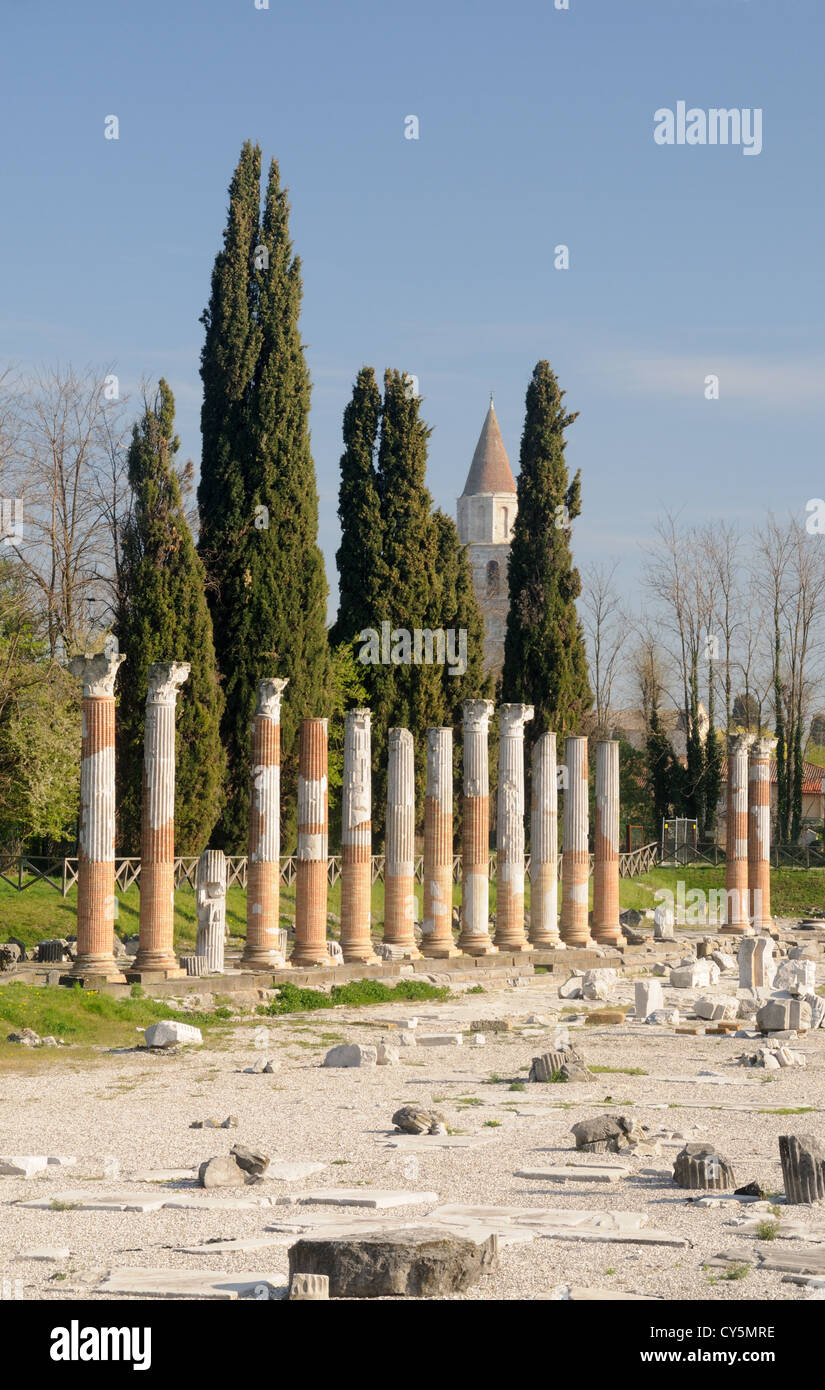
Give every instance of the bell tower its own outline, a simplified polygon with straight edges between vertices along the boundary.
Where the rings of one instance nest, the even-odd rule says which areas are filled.
[[[509,603],[507,570],[513,529],[517,508],[516,484],[505,449],[491,396],[490,404],[473,457],[463,492],[457,503],[457,524],[460,542],[467,546],[475,593],[484,619],[485,633],[484,668],[498,676],[503,663],[505,629]]]

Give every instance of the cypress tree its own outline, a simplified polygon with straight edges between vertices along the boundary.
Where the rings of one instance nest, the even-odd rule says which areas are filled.
[[[226,704],[222,732],[228,758],[226,805],[218,836],[224,848],[237,851],[246,843],[248,815],[249,732],[259,679],[273,674],[290,682],[282,710],[282,787],[290,827],[294,825],[299,719],[324,712],[331,670],[325,627],[326,580],[317,539],[318,503],[308,426],[310,383],[298,326],[302,291],[299,259],[294,256],[288,229],[289,205],[273,160],[259,226],[260,150],[247,143],[230,190],[230,211],[223,249],[216,259],[210,304],[204,316],[207,332],[202,358],[204,469],[199,495],[203,552],[209,572],[219,665],[223,676]]]
[[[220,811],[224,756],[219,732],[223,701],[218,681],[211,620],[204,590],[205,574],[187,523],[174,461],[180,442],[174,434],[174,397],[162,378],[156,396],[134,428],[127,461],[132,507],[121,536],[123,586],[115,626],[118,643],[126,658],[118,677],[118,811],[120,848],[134,854],[140,848],[143,744],[149,663],[174,659],[191,663],[190,675],[179,696],[176,724],[176,849],[185,854],[199,853],[206,847]]]
[[[565,411],[562,392],[548,362],[540,361],[535,368],[526,396],[526,415],[520,453],[520,470],[517,487],[518,506],[508,567],[510,603],[506,630],[502,686],[502,700],[530,702],[536,711],[530,728],[532,741],[545,731],[575,731],[592,703],[582,627],[574,603],[581,590],[579,574],[573,565],[570,544],[570,523],[580,514],[580,472],[570,482],[564,454],[564,431],[579,414]]]
[[[339,579],[339,606],[337,620],[330,634],[331,644],[352,640],[362,630],[373,625],[376,587],[380,573],[383,527],[377,486],[376,453],[381,406],[381,397],[372,367],[363,367],[358,375],[351,399],[344,412],[343,434],[345,449],[340,461],[341,475],[338,513],[342,530],[341,544],[336,556]]]

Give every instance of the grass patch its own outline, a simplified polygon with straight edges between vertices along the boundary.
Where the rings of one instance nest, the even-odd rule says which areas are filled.
[[[483,1127],[501,1127],[502,1122],[494,1119],[491,1119],[483,1122]]]
[[[644,1076],[648,1074],[643,1068],[626,1068],[589,1065],[589,1070],[594,1073],[611,1074],[621,1074],[633,1076]]]
[[[757,1240],[772,1241],[776,1239],[778,1234],[778,1226],[776,1220],[767,1218],[759,1222],[756,1231]]]
[[[524,1092],[527,1088],[526,1082],[521,1081],[517,1081],[510,1083],[508,1090],[512,1092]]]
[[[814,1112],[817,1107],[809,1106],[804,1106],[795,1108],[788,1107],[782,1108],[776,1108],[760,1109],[757,1113],[763,1114],[784,1115],[794,1115]]]
[[[346,1006],[359,1007],[397,1002],[444,1002],[449,996],[449,988],[435,986],[427,982],[403,980],[391,987],[379,980],[365,979],[333,986],[329,993],[306,987],[298,987],[288,982],[278,986],[278,997],[267,1006],[262,1006],[257,1013],[273,1016]]]
[[[135,1029],[148,1026],[161,1019],[171,1019],[192,1024],[202,1029],[215,1026],[215,1016],[210,1013],[183,1012],[146,998],[117,999],[82,987],[40,986],[13,983],[0,988],[0,1057],[12,1057],[25,1051],[27,1060],[44,1052],[53,1060],[61,1054],[53,1049],[25,1049],[5,1041],[5,1033],[30,1027],[41,1036],[52,1035],[71,1043],[102,1046],[133,1045],[139,1041]]]
[[[485,989],[480,985],[476,985],[463,992],[468,995],[477,995],[486,993]]]

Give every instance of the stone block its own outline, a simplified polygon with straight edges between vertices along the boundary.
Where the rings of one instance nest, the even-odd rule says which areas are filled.
[[[675,921],[673,909],[660,904],[654,909],[654,939],[659,940],[675,940]]]
[[[431,1046],[435,1047],[454,1046],[461,1046],[463,1043],[463,1034],[452,1034],[418,1035],[417,1040],[418,1046]]]
[[[650,1013],[646,1020],[647,1023],[660,1026],[675,1026],[679,1024],[680,1020],[680,1014],[678,1009],[674,1006],[665,1006]]]
[[[744,937],[738,946],[739,983],[741,989],[762,988],[770,988],[776,968],[773,958],[773,941],[768,936]]]
[[[289,1294],[289,1301],[316,1301],[329,1300],[329,1277],[322,1274],[297,1273],[292,1275]]]
[[[700,998],[694,1004],[694,1011],[698,1017],[712,1021],[735,1020],[737,1016],[740,1001],[734,997],[727,996],[715,997],[709,996]]]
[[[635,985],[635,1009],[636,1017],[640,1019],[646,1018],[655,1011],[664,1008],[664,999],[662,986],[659,980],[636,980]]]
[[[736,1183],[731,1164],[711,1144],[689,1143],[678,1154],[674,1164],[674,1180],[678,1187],[690,1189],[717,1190],[734,1190]]]
[[[322,1065],[326,1067],[349,1067],[372,1066],[377,1065],[377,1048],[373,1046],[366,1046],[359,1044],[340,1044],[330,1049],[325,1056]]]
[[[495,1235],[480,1244],[463,1237],[445,1233],[443,1229],[426,1227],[410,1230],[386,1231],[346,1237],[302,1237],[289,1250],[290,1279],[297,1273],[312,1273],[328,1276],[330,1296],[334,1298],[378,1298],[395,1296],[405,1298],[431,1298],[463,1292],[478,1282],[482,1275],[496,1267],[498,1258],[498,1243]]]
[[[773,983],[773,989],[786,991],[799,996],[803,996],[809,993],[814,993],[816,982],[816,967],[814,961],[807,959],[785,960],[778,965]]]
[[[779,1136],[780,1155],[786,1198],[789,1203],[805,1204],[825,1201],[825,1148],[817,1138],[808,1134]]]
[[[48,1166],[48,1156],[12,1155],[10,1156],[0,1156],[0,1176],[8,1176],[29,1178],[45,1170]]]
[[[199,1029],[191,1025],[171,1020],[162,1020],[146,1028],[144,1036],[146,1046],[152,1048],[159,1048],[184,1044],[202,1044],[202,1035]]]

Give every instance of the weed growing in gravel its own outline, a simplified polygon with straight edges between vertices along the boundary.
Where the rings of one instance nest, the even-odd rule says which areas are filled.
[[[767,1218],[759,1222],[756,1231],[756,1235],[759,1240],[771,1241],[776,1239],[778,1234],[778,1226],[776,1220]]]
[[[648,1074],[644,1069],[635,1067],[633,1068],[627,1068],[603,1066],[590,1065],[589,1070],[594,1073],[599,1073],[622,1074],[633,1076],[639,1075],[643,1076]]]
[[[457,1104],[465,1107],[479,1106],[484,1105],[484,1101],[482,1099],[471,1096],[466,1097],[461,1097],[457,1098]]]
[[[329,994],[312,988],[300,988],[288,982],[278,986],[278,997],[267,1006],[260,1006],[256,1013],[272,1016],[345,1006],[355,1007],[396,1002],[417,1002],[422,1001],[445,1002],[449,997],[449,989],[435,986],[427,982],[403,980],[394,986],[389,986],[378,980],[365,979],[332,986]]]
[[[815,1111],[816,1107],[810,1106],[803,1106],[796,1108],[778,1108],[760,1109],[757,1113],[763,1114],[786,1115],[792,1115],[808,1113]]]
[[[521,1081],[515,1081],[510,1084],[508,1088],[510,1092],[522,1092],[526,1090],[526,1083]]]
[[[486,993],[485,989],[480,985],[475,986],[471,987],[465,991],[465,994],[470,995],[477,995]]]
[[[736,1281],[744,1279],[749,1272],[749,1265],[745,1263],[733,1263],[719,1276],[726,1281]]]
[[[483,1127],[501,1127],[501,1122],[495,1119],[491,1119],[483,1122]]]

